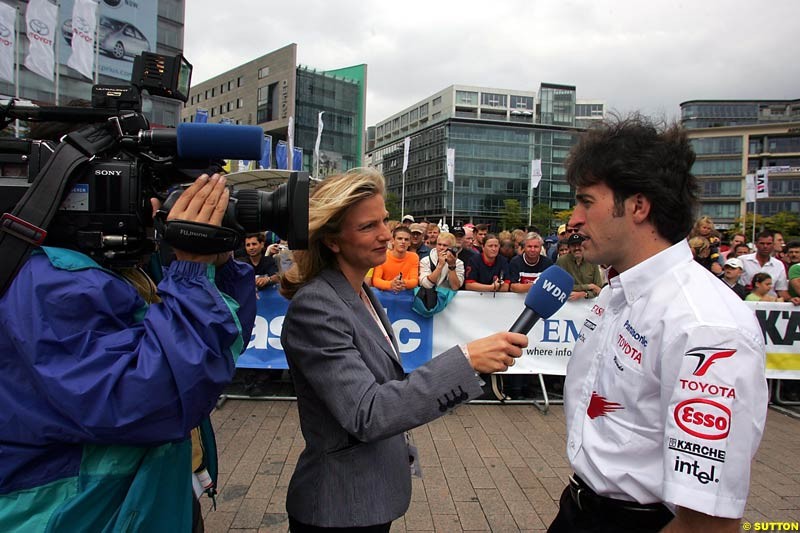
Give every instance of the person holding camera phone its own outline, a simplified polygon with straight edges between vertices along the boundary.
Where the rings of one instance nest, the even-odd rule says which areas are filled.
[[[233,260],[230,253],[192,253],[173,246],[175,257],[157,288],[143,272],[136,281],[99,264],[75,248],[53,247],[46,245],[35,249],[0,299],[0,402],[0,531],[191,531],[201,520],[192,485],[192,449],[189,434],[211,412],[223,387],[232,380],[235,361],[249,339],[256,313],[253,268]],[[230,198],[223,175],[203,175],[184,191],[168,214],[168,219],[220,226]]]
[[[430,288],[438,286],[445,287],[455,291],[460,288],[464,280],[464,263],[457,256],[459,250],[455,247],[456,241],[455,236],[447,231],[438,235],[435,249],[431,251],[429,256],[424,258],[420,262],[420,283],[423,287]]]

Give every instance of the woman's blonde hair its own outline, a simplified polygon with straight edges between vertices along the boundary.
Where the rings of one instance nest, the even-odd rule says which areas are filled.
[[[691,249],[697,254],[706,249],[710,247],[710,243],[708,239],[704,237],[700,236],[696,236],[689,239],[688,243]]]
[[[335,254],[324,244],[325,236],[336,235],[341,231],[341,224],[349,209],[362,200],[378,195],[384,195],[385,183],[383,176],[373,168],[364,167],[352,169],[343,174],[329,177],[316,187],[309,200],[309,241],[307,250],[293,250],[294,265],[281,277],[280,293],[290,300],[300,288],[319,274],[323,269],[337,266]]]
[[[456,242],[456,238],[455,237],[452,233],[446,232],[440,232],[439,236],[437,238],[437,242],[442,239],[445,239],[450,247],[455,246]]]

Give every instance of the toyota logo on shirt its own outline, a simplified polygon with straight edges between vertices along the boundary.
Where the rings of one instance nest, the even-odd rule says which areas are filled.
[[[697,358],[697,365],[692,375],[699,376],[704,376],[710,367],[719,360],[731,357],[736,351],[735,349],[723,348],[697,347],[689,350],[685,353],[684,357],[693,357]]]
[[[715,401],[707,399],[689,399],[678,404],[674,411],[674,420],[682,430],[690,435],[707,440],[720,440],[728,436],[730,430],[731,412],[727,407]]]

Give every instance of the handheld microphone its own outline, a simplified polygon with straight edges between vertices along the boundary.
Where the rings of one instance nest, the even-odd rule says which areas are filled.
[[[156,148],[162,147],[168,149],[177,147],[177,154],[179,158],[188,160],[207,159],[234,159],[261,160],[264,133],[260,127],[228,124],[192,123],[180,123],[176,129],[154,129],[141,132],[139,138],[139,144]]]
[[[563,306],[572,290],[574,283],[572,276],[559,266],[553,265],[545,270],[531,287],[525,299],[525,308],[508,331],[527,335],[535,323],[541,318],[547,319],[554,314]]]

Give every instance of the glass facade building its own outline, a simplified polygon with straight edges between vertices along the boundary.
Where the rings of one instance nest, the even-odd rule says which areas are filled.
[[[779,123],[800,121],[800,100],[694,100],[681,103],[681,122],[685,129],[693,129],[745,125]]]
[[[365,101],[367,66],[363,64],[334,70],[322,71],[297,65],[297,44],[292,44],[262,56],[194,86],[189,100],[182,113],[182,121],[193,122],[199,111],[207,111],[208,122],[227,122],[260,126],[272,139],[273,151],[278,142],[288,140],[290,118],[293,118],[293,146],[302,150],[302,170],[321,176],[345,171],[362,165],[365,140]],[[314,152],[320,112],[324,112],[322,119],[324,125],[320,143],[320,165],[315,169]]]
[[[495,224],[501,219],[506,199],[518,200],[525,223],[531,205],[544,204],[557,211],[571,208],[574,204],[574,193],[566,182],[563,164],[581,129],[574,126],[576,105],[574,86],[542,86],[547,102],[539,104],[535,93],[474,87],[452,86],[375,125],[375,148],[367,154],[373,165],[380,169],[386,178],[388,190],[400,200],[405,196],[405,212],[430,219]],[[542,180],[529,199],[532,162],[541,158]],[[454,184],[447,181],[446,154],[448,147],[455,150]],[[408,168],[403,177],[404,137],[410,137]],[[535,111],[545,109],[547,124]],[[410,117],[405,127],[404,116]]]

